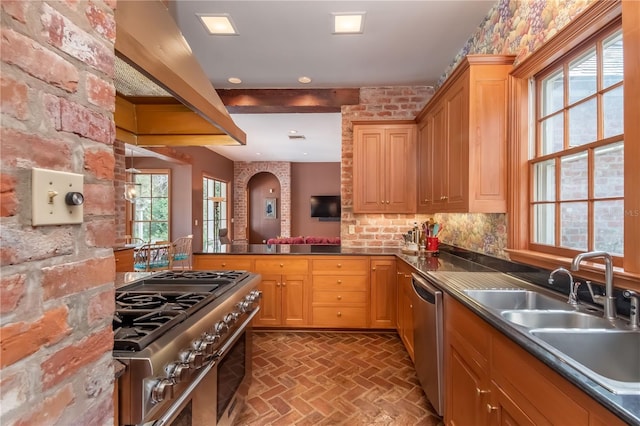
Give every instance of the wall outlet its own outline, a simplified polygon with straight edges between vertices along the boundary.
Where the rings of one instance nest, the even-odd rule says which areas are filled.
[[[70,224],[78,224],[83,222],[83,204],[84,200],[83,191],[83,175],[79,174],[32,168],[32,226]]]
[[[355,234],[355,225],[349,225],[348,230],[349,234]]]

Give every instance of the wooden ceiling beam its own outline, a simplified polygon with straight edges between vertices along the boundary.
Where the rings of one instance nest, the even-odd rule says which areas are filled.
[[[347,88],[345,89],[218,89],[218,94],[225,105],[228,113],[325,113],[340,112],[342,105],[354,105],[359,104],[360,88]]]

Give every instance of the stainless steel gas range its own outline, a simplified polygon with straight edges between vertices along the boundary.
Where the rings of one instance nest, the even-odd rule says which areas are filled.
[[[114,358],[125,364],[126,369],[119,383],[119,425],[151,424],[159,426],[173,423],[217,426],[231,424],[243,402],[251,375],[251,321],[258,311],[260,276],[246,271],[169,271],[151,275],[116,290],[116,312],[114,318]]]

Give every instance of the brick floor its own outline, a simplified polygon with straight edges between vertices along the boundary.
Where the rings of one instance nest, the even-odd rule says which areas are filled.
[[[398,336],[393,333],[285,332],[254,331],[253,379],[249,392],[248,401],[236,422],[236,426],[317,425],[386,425],[390,426],[429,425],[442,425],[442,421],[426,399],[417,379],[412,363]]]

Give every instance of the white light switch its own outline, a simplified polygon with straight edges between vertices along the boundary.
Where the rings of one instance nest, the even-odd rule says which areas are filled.
[[[355,225],[349,225],[348,230],[350,235],[351,234],[355,234]]]
[[[83,222],[83,175],[79,174],[32,168],[32,226],[66,224],[77,224]]]

